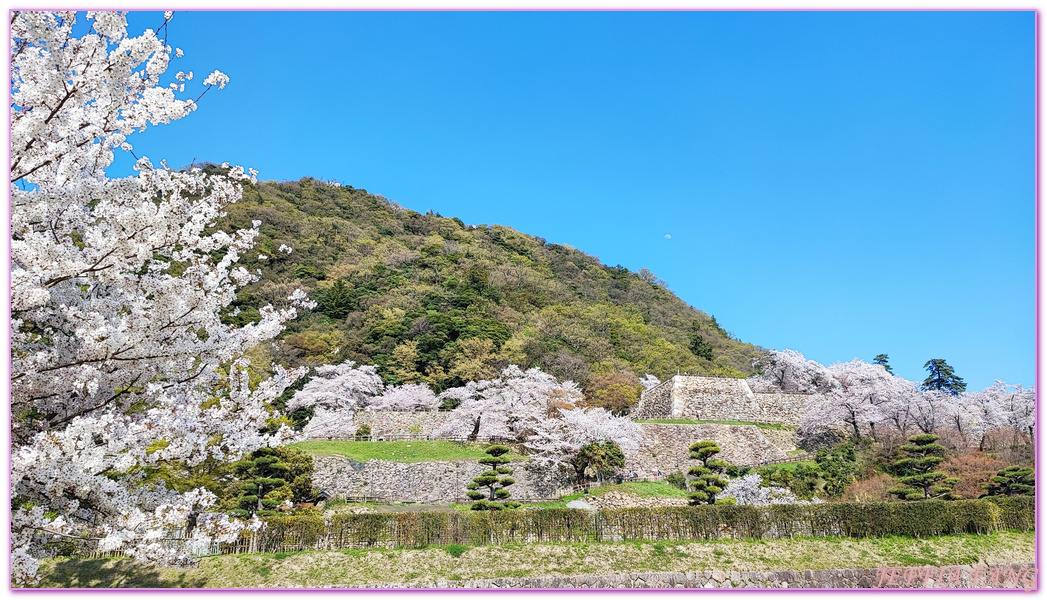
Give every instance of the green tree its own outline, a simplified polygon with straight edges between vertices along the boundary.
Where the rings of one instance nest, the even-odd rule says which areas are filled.
[[[934,469],[944,460],[945,447],[935,442],[940,438],[933,434],[923,434],[910,437],[907,444],[899,448],[909,456],[893,462],[891,469],[897,477],[899,485],[887,491],[903,500],[914,501],[933,499],[957,500],[963,497],[952,493],[952,487],[962,480],[958,478],[952,477]]]
[[[1022,495],[1031,496],[1035,495],[1034,469],[1015,465],[998,471],[997,475],[990,478],[989,482],[980,486],[987,491],[980,497],[999,496],[1018,496]]]
[[[729,464],[722,460],[711,458],[722,451],[715,441],[699,441],[689,447],[691,460],[700,460],[702,464],[689,468],[688,475],[692,492],[689,497],[691,506],[717,503],[716,495],[722,491],[728,483],[721,475],[725,472]]]
[[[815,459],[824,482],[824,489],[826,494],[831,497],[839,497],[849,485],[857,481],[857,477],[859,473],[856,453],[853,440],[842,444],[829,451],[822,449],[818,451]]]
[[[931,359],[925,363],[924,367],[929,373],[928,377],[924,380],[923,385],[924,389],[929,390],[943,390],[948,392],[953,395],[957,395],[966,391],[966,385],[962,378],[958,377],[955,373],[953,368],[943,359]]]
[[[300,502],[310,500],[315,496],[311,478],[314,466],[312,457],[298,449],[286,447],[260,448],[246,458],[234,464],[233,474],[240,482],[238,486],[240,494],[236,502],[237,509],[235,513],[240,515],[257,514],[268,514],[285,501]]]
[[[578,481],[583,481],[594,477],[600,480],[614,475],[616,470],[625,466],[625,457],[619,446],[613,440],[603,442],[594,442],[582,447],[572,461],[572,465],[575,471]]]
[[[507,488],[516,482],[509,476],[513,470],[507,466],[510,462],[509,458],[504,455],[510,451],[508,447],[500,445],[494,445],[487,448],[485,452],[488,456],[477,461],[490,468],[467,485],[467,496],[474,501],[471,506],[471,510],[497,510],[518,508],[520,503],[508,500],[510,493]],[[486,488],[486,492],[479,490]]]
[[[343,279],[339,279],[330,287],[317,291],[314,298],[317,303],[317,311],[333,319],[344,319],[356,306],[356,299],[353,291]]]
[[[879,354],[874,357],[873,362],[874,364],[878,364],[883,366],[887,372],[893,374],[893,371],[888,362],[888,354]]]

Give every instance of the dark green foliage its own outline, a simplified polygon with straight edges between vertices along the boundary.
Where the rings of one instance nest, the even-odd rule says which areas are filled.
[[[887,372],[893,374],[893,371],[888,362],[889,359],[887,354],[879,354],[874,357],[873,362],[874,364],[878,364],[883,366]]]
[[[963,393],[966,389],[966,385],[962,378],[958,377],[955,373],[953,368],[943,359],[931,359],[925,363],[924,367],[929,373],[923,384],[924,390],[943,390],[948,392],[953,395],[957,395]]]
[[[753,373],[752,362],[761,350],[731,338],[710,316],[688,306],[650,276],[600,264],[597,259],[567,246],[549,243],[502,226],[464,226],[460,220],[402,209],[383,198],[349,187],[305,179],[294,182],[266,182],[246,186],[242,200],[229,207],[227,216],[216,225],[225,229],[248,227],[254,218],[263,222],[256,243],[271,258],[263,263],[253,254],[242,258],[244,268],[262,271],[261,280],[243,289],[225,320],[242,324],[259,319],[258,309],[268,304],[279,306],[295,286],[306,290],[319,305],[313,312],[303,311],[282,335],[271,359],[287,367],[351,361],[375,365],[386,383],[425,381],[437,391],[465,383],[468,372],[497,372],[512,362],[578,381],[590,396],[589,372],[651,373],[663,378],[681,369],[698,374]],[[463,340],[490,340],[490,350],[477,358],[475,347],[462,349]],[[407,365],[393,356],[396,349],[417,351]],[[290,255],[275,251],[282,243],[294,248]],[[402,347],[409,342],[417,343],[413,350]]]
[[[239,542],[223,545],[222,552],[270,552],[363,547],[400,547],[417,548],[433,545],[479,546],[497,544],[566,542],[695,540],[728,538],[739,539],[768,539],[798,536],[832,536],[865,537],[900,536],[921,538],[962,533],[985,533],[1006,529],[1031,529],[1034,523],[1034,499],[1029,497],[998,497],[991,500],[933,501],[913,503],[890,502],[755,506],[709,505],[682,507],[604,509],[592,512],[558,508],[498,512],[337,514],[326,525],[320,516],[273,517],[265,519],[267,527],[255,534],[245,533]]]
[[[625,466],[625,456],[617,444],[611,441],[600,443],[595,442],[582,447],[572,461],[572,466],[579,481],[595,478],[601,480],[614,475],[615,471]]]
[[[688,488],[687,478],[685,474],[680,472],[670,474],[665,477],[665,482],[677,488],[686,491]]]
[[[239,483],[240,494],[236,501],[236,508],[232,513],[243,516],[252,514],[269,515],[285,501],[300,502],[311,501],[315,496],[315,491],[312,486],[311,475],[314,468],[312,457],[298,449],[287,447],[260,448],[243,460],[234,464],[233,472]]]
[[[822,486],[821,472],[817,466],[802,463],[791,469],[782,466],[776,465],[759,468],[757,472],[761,475],[763,485],[767,486],[771,485],[788,489],[801,500],[809,500],[819,492]]]
[[[372,432],[370,425],[364,424],[359,426],[355,434],[356,439],[365,440],[371,438]]]
[[[690,446],[690,457],[694,460],[699,460],[703,464],[689,468],[688,477],[692,491],[689,504],[693,506],[704,504],[713,504],[717,503],[716,494],[721,493],[728,483],[721,475],[726,471],[728,464],[724,461],[711,458],[722,451],[715,441],[700,441]]]
[[[935,499],[948,500],[958,500],[962,497],[952,493],[952,487],[961,480],[934,469],[944,460],[945,447],[935,443],[940,437],[932,434],[922,434],[909,437],[909,443],[899,448],[909,456],[895,462],[890,466],[900,485],[887,491],[903,500],[915,501]]]
[[[987,491],[982,497],[993,496],[1035,496],[1034,469],[1015,465],[998,471],[997,475],[992,477],[989,482],[980,486]]]
[[[510,458],[503,456],[511,451],[508,447],[500,445],[493,445],[485,450],[488,457],[479,459],[479,463],[490,467],[467,485],[467,495],[473,502],[470,509],[481,511],[498,511],[504,509],[518,508],[520,503],[508,500],[511,494],[507,488],[515,483],[515,480],[507,476],[512,474],[512,469],[507,466],[510,462]],[[479,491],[483,488],[487,488],[487,492]]]
[[[815,459],[824,482],[825,493],[830,497],[839,497],[848,486],[858,480],[859,471],[854,442],[848,441],[836,447],[830,451],[823,449],[819,450]]]
[[[343,279],[338,279],[332,286],[318,290],[313,296],[317,304],[316,310],[321,313],[333,319],[344,319],[349,313],[358,308],[358,301],[356,295]]]

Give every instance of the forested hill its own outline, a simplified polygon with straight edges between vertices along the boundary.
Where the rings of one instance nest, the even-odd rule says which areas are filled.
[[[241,293],[236,304],[240,312],[226,318],[241,322],[257,318],[257,307],[270,303],[281,306],[292,289],[304,288],[319,305],[292,322],[276,346],[256,349],[283,364],[339,363],[348,360],[377,365],[386,383],[428,383],[438,390],[470,380],[495,376],[507,363],[538,367],[559,377],[573,379],[591,393],[637,382],[647,372],[663,378],[680,371],[737,376],[752,373],[751,362],[761,349],[731,338],[714,318],[685,304],[648,272],[634,273],[622,268],[602,265],[598,259],[566,245],[552,244],[501,225],[473,226],[435,214],[420,214],[362,190],[307,178],[297,182],[263,182],[245,187],[242,201],[230,207],[221,227],[247,227],[252,219],[263,222],[254,250],[240,262],[250,270],[261,269],[262,279]]]

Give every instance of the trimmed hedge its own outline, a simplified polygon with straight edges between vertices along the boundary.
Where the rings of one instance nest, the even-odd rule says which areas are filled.
[[[557,508],[457,513],[426,512],[336,515],[327,520],[317,516],[288,516],[265,519],[266,527],[258,533],[247,533],[237,542],[220,546],[221,553],[266,552],[363,547],[420,547],[439,544],[485,545],[513,543],[682,540],[733,539],[767,539],[800,536],[875,537],[893,535],[923,537],[962,533],[984,533],[1004,529],[1032,529],[1035,523],[1033,498],[1001,498],[989,500],[853,503],[756,506],[716,505],[655,508],[631,508],[590,511]]]
[[[1035,498],[1031,496],[991,496],[983,499],[997,505],[1001,512],[1001,529],[1028,531],[1035,529]]]

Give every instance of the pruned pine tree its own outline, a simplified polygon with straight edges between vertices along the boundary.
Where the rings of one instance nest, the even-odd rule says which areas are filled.
[[[510,451],[508,447],[500,445],[493,445],[485,450],[488,457],[478,460],[480,464],[486,465],[490,468],[467,485],[467,495],[473,502],[471,510],[497,510],[518,508],[521,504],[517,502],[508,500],[511,494],[507,488],[516,482],[510,476],[513,470],[507,466],[511,460],[505,455]]]
[[[692,491],[689,504],[693,506],[717,503],[717,495],[728,485],[728,481],[721,476],[726,470],[729,465],[725,461],[711,458],[722,451],[715,441],[700,441],[690,446],[690,457],[695,460],[699,460],[702,464],[692,467],[687,474],[690,487]]]
[[[1022,467],[1014,465],[1001,470],[986,483],[981,486],[987,492],[980,497],[999,496],[1035,496],[1035,490],[1034,469],[1029,467]]]
[[[932,434],[922,434],[909,437],[909,443],[900,447],[908,456],[892,463],[892,469],[897,475],[899,485],[887,491],[905,501],[916,501],[933,499],[950,500],[962,499],[961,496],[952,493],[952,488],[962,480],[954,477],[948,477],[945,473],[934,470],[944,460],[945,446],[935,443],[940,437]]]

